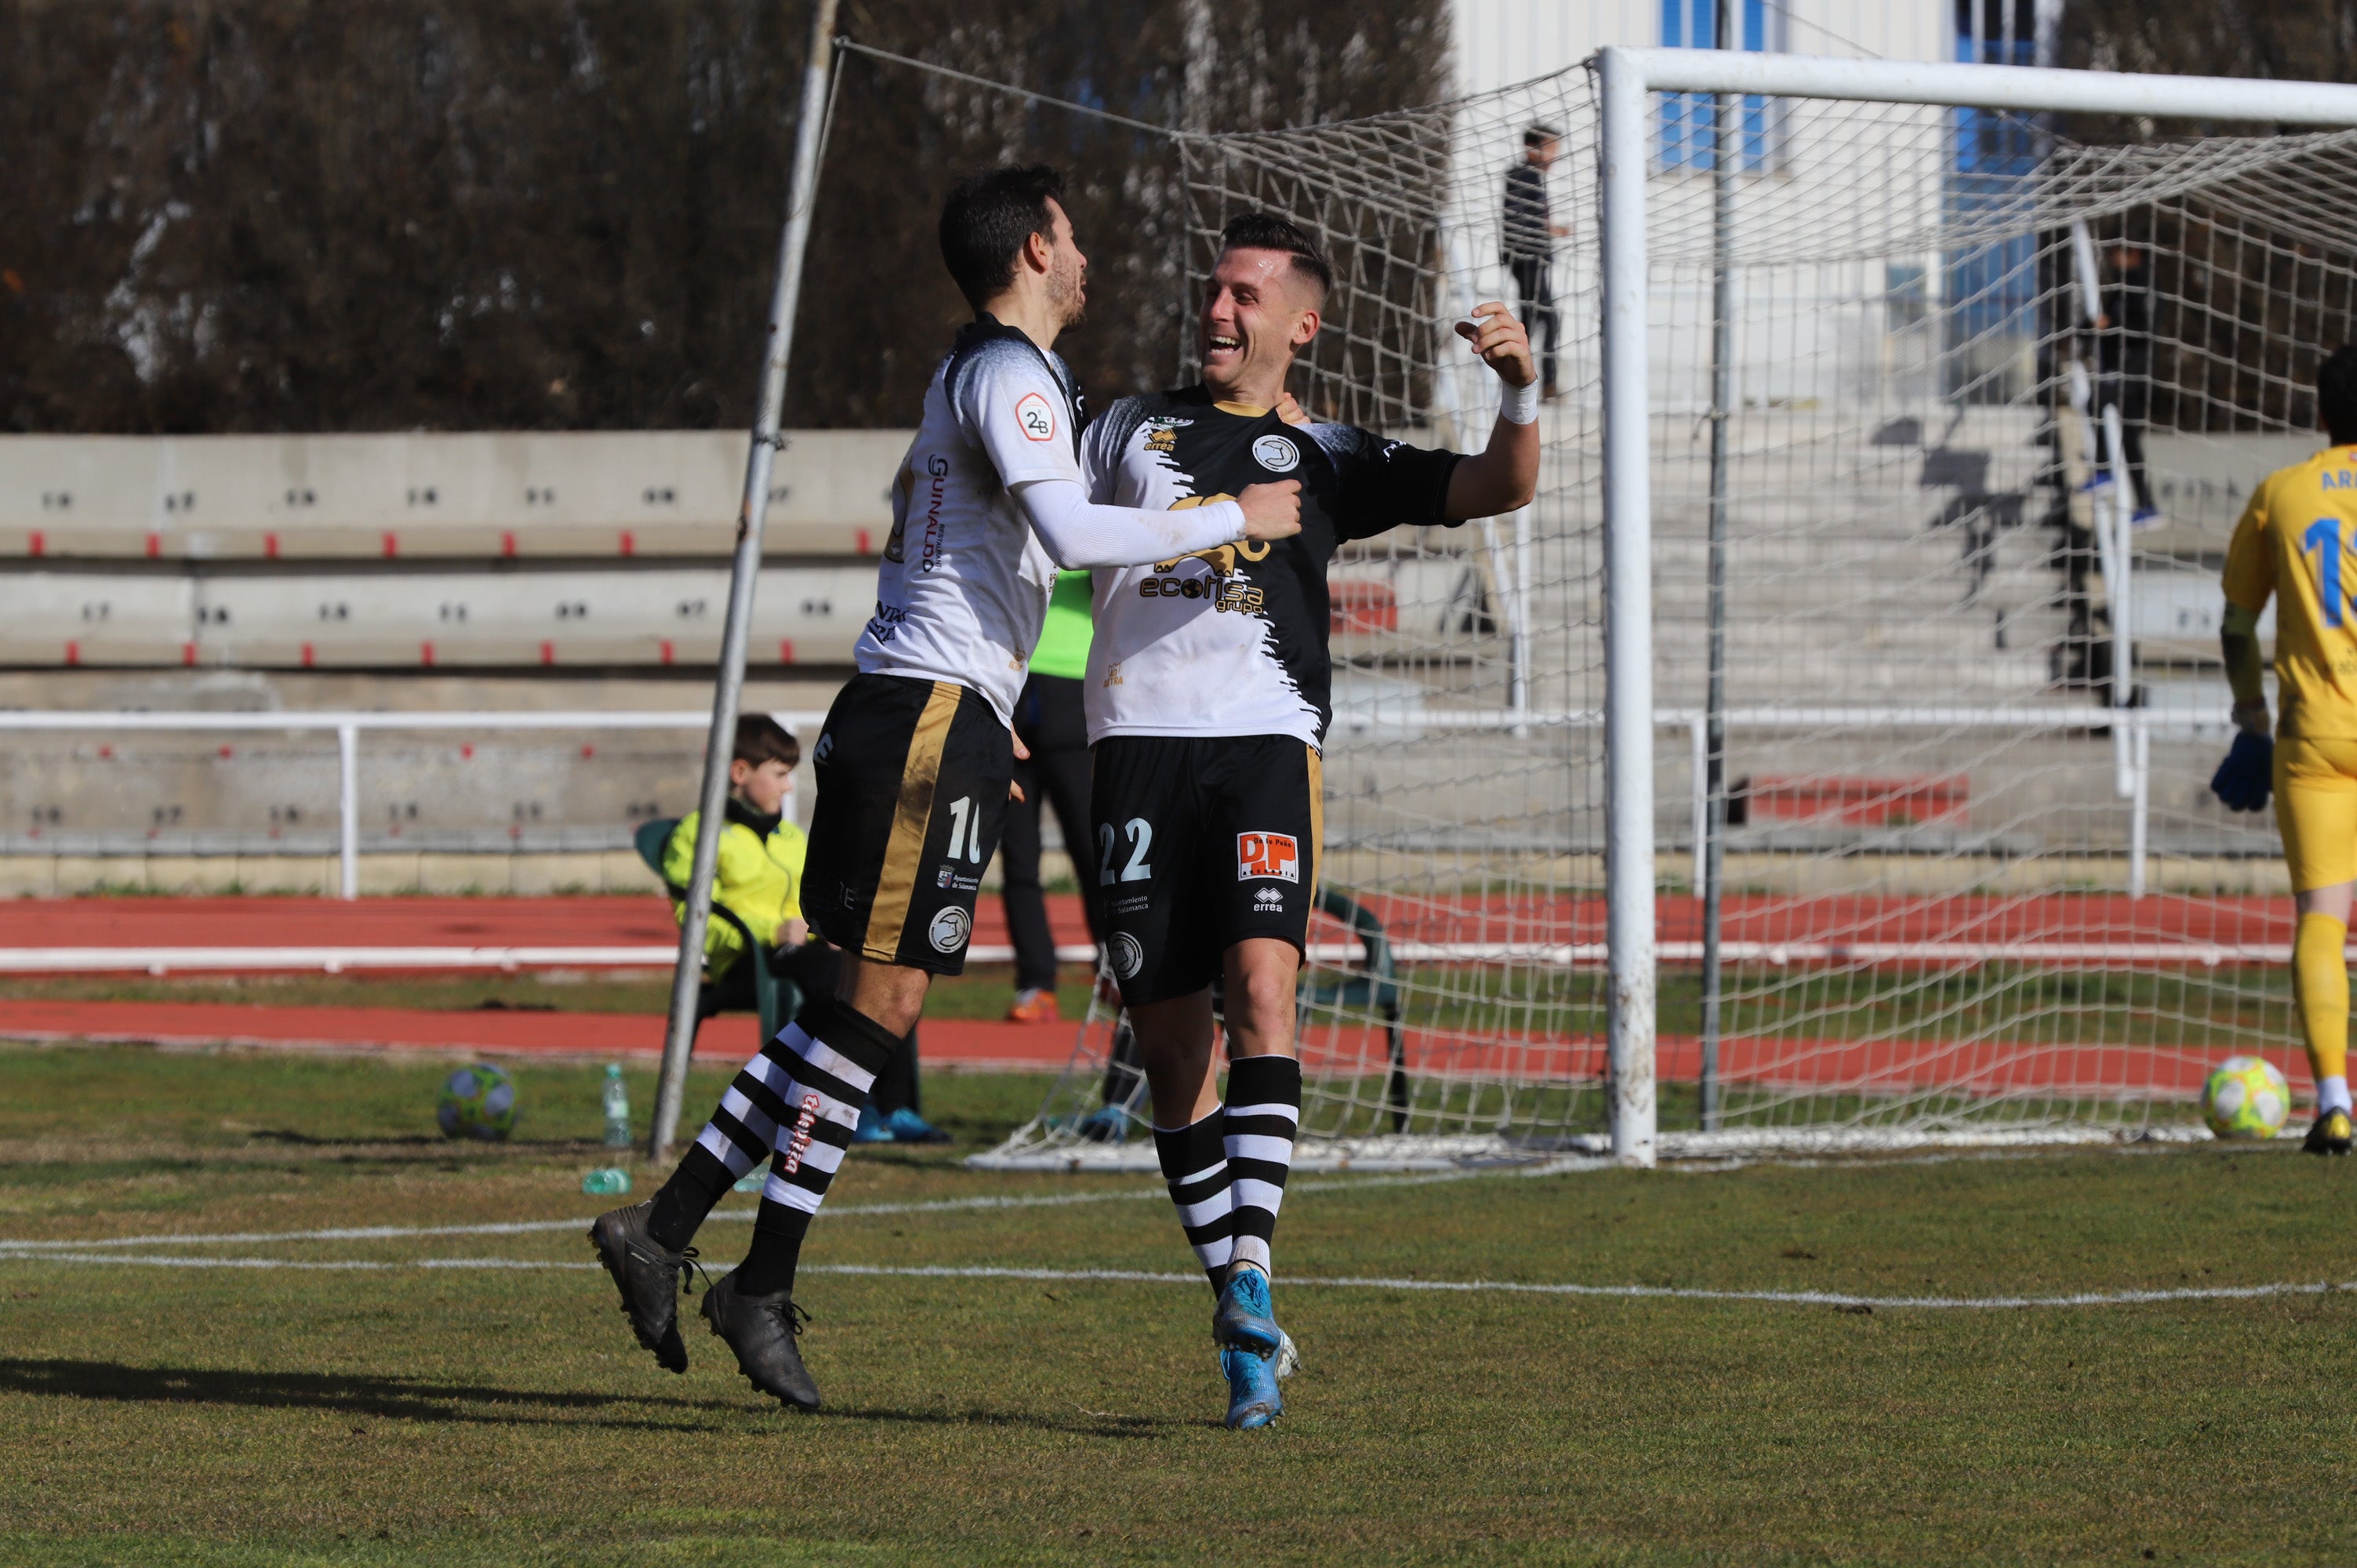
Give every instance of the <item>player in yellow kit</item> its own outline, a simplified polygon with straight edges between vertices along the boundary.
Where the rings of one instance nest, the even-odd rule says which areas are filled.
[[[2212,788],[2231,809],[2256,811],[2272,789],[2298,913],[2294,956],[2295,1002],[2317,1086],[2319,1112],[2304,1144],[2310,1154],[2349,1155],[2353,1141],[2347,1071],[2349,999],[2345,946],[2357,873],[2357,606],[2351,601],[2357,589],[2357,346],[2343,346],[2322,361],[2317,376],[2319,414],[2332,445],[2308,460],[2273,473],[2255,489],[2229,546],[2222,584],[2226,603],[2222,639],[2239,734]],[[2256,624],[2271,596],[2277,600],[2275,660],[2281,712],[2271,744]]]

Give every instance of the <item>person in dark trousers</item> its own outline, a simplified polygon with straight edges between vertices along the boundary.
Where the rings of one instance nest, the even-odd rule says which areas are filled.
[[[2095,335],[2097,356],[2096,393],[2093,412],[2097,421],[2099,483],[2108,478],[2114,456],[2101,415],[2107,405],[2118,407],[2121,428],[2120,460],[2126,467],[2134,495],[2133,527],[2147,527],[2159,519],[2147,472],[2144,440],[2149,416],[2153,334],[2152,291],[2147,254],[2141,247],[2124,243],[2112,246],[2107,254],[2112,274],[2101,286],[2101,312]]]
[[[1082,692],[1090,646],[1092,603],[1091,575],[1082,569],[1060,572],[1039,641],[1029,662],[1029,674],[1016,705],[1013,728],[1029,753],[1014,764],[1022,800],[1009,801],[1001,843],[1002,899],[1016,955],[1016,998],[1007,1015],[1009,1021],[1034,1023],[1058,1021],[1056,940],[1047,915],[1040,869],[1042,809],[1052,806],[1079,885],[1092,940],[1099,939],[1087,817],[1092,776]]]
[[[1568,226],[1553,222],[1545,176],[1560,156],[1560,132],[1553,126],[1536,124],[1523,133],[1523,159],[1507,171],[1504,182],[1501,259],[1516,285],[1521,319],[1541,344],[1542,397],[1554,399],[1558,393],[1557,359],[1560,324],[1552,289],[1551,267],[1555,240],[1568,236]]]

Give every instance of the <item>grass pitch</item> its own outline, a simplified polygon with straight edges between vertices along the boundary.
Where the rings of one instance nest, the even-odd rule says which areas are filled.
[[[2345,1239],[2357,1164],[2233,1148],[1437,1180],[1298,1179],[1279,1230],[1279,1305],[1307,1359],[1274,1431],[1225,1434],[1200,1283],[830,1273],[847,1267],[1188,1273],[1189,1261],[1152,1182],[976,1176],[954,1165],[1037,1103],[1039,1080],[935,1075],[928,1101],[963,1147],[856,1155],[813,1235],[802,1295],[817,1317],[804,1347],[830,1408],[800,1417],[758,1402],[693,1320],[690,1375],[673,1379],[631,1345],[603,1274],[574,1267],[588,1258],[576,1230],[300,1240],[251,1238],[328,1227],[587,1221],[578,1176],[597,1163],[596,1068],[523,1064],[520,1140],[495,1150],[447,1145],[430,1134],[431,1091],[448,1064],[70,1048],[0,1052],[0,1231],[11,1242],[175,1234],[247,1239],[118,1249],[132,1257],[271,1262],[190,1269],[0,1255],[0,1562],[253,1563],[1742,1563],[2345,1562],[2357,1555],[2349,1507],[2357,1409],[2347,1394],[2357,1292],[2068,1306],[1892,1306],[1891,1301],[2251,1286],[2357,1279]],[[1848,1294],[1884,1305],[1436,1290],[1478,1281]],[[742,1249],[750,1199],[731,1198],[700,1240],[723,1262]],[[929,1207],[994,1198],[1071,1200],[1017,1207]]]

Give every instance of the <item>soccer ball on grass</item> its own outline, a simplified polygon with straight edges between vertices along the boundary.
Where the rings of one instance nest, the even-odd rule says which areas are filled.
[[[516,1121],[516,1092],[512,1081],[501,1069],[488,1064],[478,1064],[453,1071],[441,1089],[436,1110],[437,1123],[446,1137],[496,1141],[507,1139]]]
[[[2271,1063],[2256,1056],[2243,1055],[2231,1058],[2211,1071],[2203,1085],[2201,1101],[2203,1121],[2220,1139],[2266,1139],[2274,1136],[2285,1124],[2292,1100],[2285,1076]]]

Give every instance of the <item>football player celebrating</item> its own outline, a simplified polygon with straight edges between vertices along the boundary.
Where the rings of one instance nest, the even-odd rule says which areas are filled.
[[[1216,547],[1263,549],[1298,532],[1297,480],[1275,475],[1229,502],[1185,512],[1092,504],[1079,466],[1080,392],[1052,344],[1083,313],[1084,268],[1052,168],[996,169],[958,186],[942,210],[939,239],[947,268],[975,312],[931,381],[920,428],[892,488],[895,521],[879,570],[877,610],[855,646],[858,672],[836,697],[813,752],[817,792],[802,905],[811,927],[845,952],[834,1004],[808,1009],[745,1066],[668,1181],[650,1202],[602,1215],[589,1232],[640,1343],[674,1372],[687,1364],[676,1321],[676,1295],[695,1230],[720,1197],[763,1159],[772,1159],[745,1262],[707,1291],[702,1311],[757,1390],[806,1410],[821,1401],[795,1345],[803,1315],[791,1298],[802,1241],[850,1142],[874,1079],[920,1015],[931,976],[961,972],[981,877],[996,849],[1014,768],[1011,712],[1042,628],[1058,567],[1126,565]]]
[[[2331,446],[2270,476],[2255,488],[2233,535],[2224,565],[2222,642],[2239,733],[2211,787],[2232,810],[2256,811],[2273,795],[2298,913],[2293,968],[2295,1003],[2317,1090],[2319,1112],[2303,1145],[2310,1153],[2342,1156],[2352,1152],[2352,1099],[2347,1079],[2349,995],[2345,947],[2357,869],[2357,628],[2349,598],[2357,585],[2357,346],[2344,346],[2325,358],[2317,373],[2318,409]],[[2271,596],[2277,602],[2275,667],[2282,709],[2271,737],[2256,625]]]
[[[1085,692],[1093,763],[1094,865],[1113,968],[1136,1035],[1153,1105],[1157,1155],[1183,1226],[1217,1295],[1212,1328],[1231,1390],[1227,1425],[1256,1428],[1281,1413],[1280,1359],[1289,1346],[1272,1314],[1271,1242],[1298,1122],[1302,1082],[1295,1048],[1296,986],[1315,889],[1322,814],[1319,748],[1330,716],[1327,565],[1340,543],[1404,525],[1448,524],[1517,509],[1533,496],[1539,459],[1537,377],[1523,328],[1494,302],[1458,328],[1505,384],[1502,406],[1486,450],[1477,456],[1417,449],[1350,425],[1286,422],[1286,379],[1296,354],[1316,337],[1332,273],[1309,239],[1291,222],[1254,212],[1229,223],[1200,311],[1200,384],[1116,402],[1083,443],[1095,500],[1187,513],[1277,478],[1301,481],[1301,532],[1280,542],[1225,545],[1095,577],[1095,625]],[[1221,983],[1231,1058],[1224,1106],[1215,1082],[1211,985]]]

